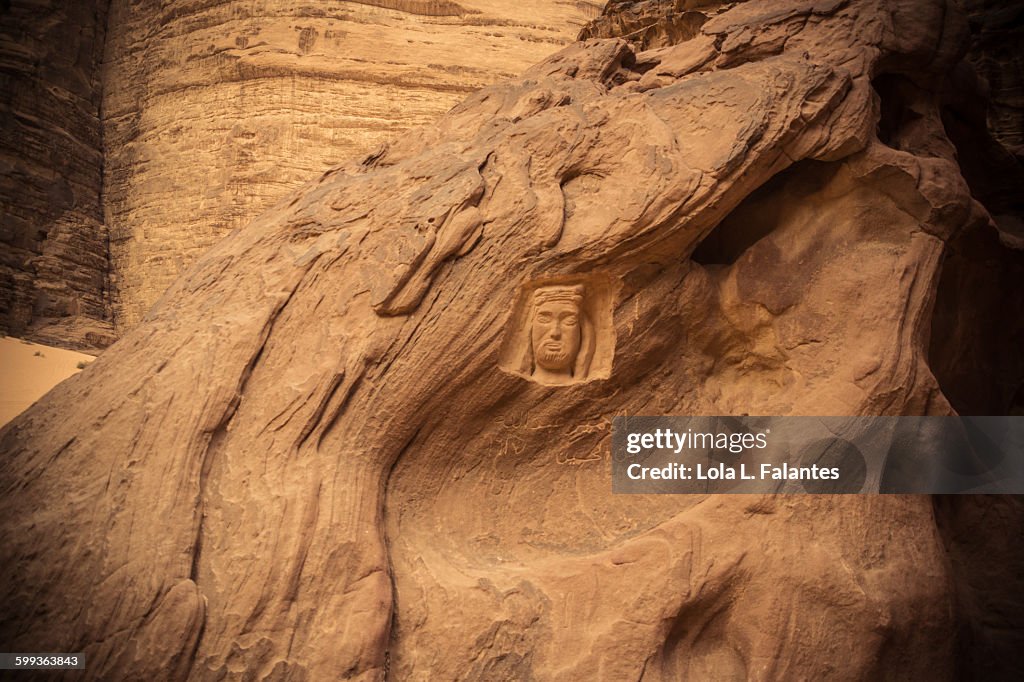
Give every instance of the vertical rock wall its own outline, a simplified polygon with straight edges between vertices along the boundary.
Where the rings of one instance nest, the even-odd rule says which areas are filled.
[[[103,225],[101,203],[100,64],[108,2],[59,2],[55,0],[32,0],[0,4],[0,239],[0,332],[86,349],[103,346],[111,340],[107,280],[107,235]]]
[[[967,59],[985,80],[991,100],[988,114],[988,124],[995,137],[1007,147],[1018,152],[1024,151],[1024,53],[1020,48],[1024,35],[1024,3],[1019,0],[965,0],[964,4],[971,24],[971,43]]]
[[[516,74],[573,39],[581,26],[600,11],[601,0],[572,3],[532,0],[512,4],[490,0],[443,1],[409,0],[297,3],[279,0],[251,3],[228,0],[198,3],[116,0],[112,3],[104,91],[106,157],[105,194],[120,332],[136,324],[168,285],[219,237],[242,226],[290,190],[352,156],[368,153],[395,132],[433,120],[475,88]]]
[[[218,237],[244,224],[292,188],[353,155],[367,153],[396,132],[434,119],[470,89],[519,72],[560,45],[604,3],[598,0],[569,3],[535,0],[510,7],[503,2],[402,0],[335,1],[301,5],[278,2],[113,2],[105,69],[101,65],[109,2],[63,3],[35,0],[0,4],[0,77],[4,85],[0,138],[0,331],[70,348],[99,349],[113,340],[113,320],[124,330],[136,323],[169,283]],[[971,47],[967,57],[991,96],[987,116],[994,136],[1012,151],[1021,145],[1021,62],[1017,48],[1024,3],[971,0],[965,3],[971,22]],[[612,2],[603,17],[586,28],[582,37],[628,34],[641,47],[654,47],[689,37],[720,4],[709,0],[673,2]],[[980,195],[1005,230],[1021,232],[1013,211]],[[987,182],[981,192],[991,194],[1010,182]],[[1007,178],[1002,167],[989,175]]]
[[[516,74],[566,43],[602,6],[601,0],[572,3],[538,0],[515,4],[488,1],[368,0],[357,2],[191,2],[103,0],[75,3],[35,0],[0,5],[0,77],[2,84],[0,148],[0,332],[71,348],[96,350],[112,343],[114,322],[121,332],[133,325],[183,269],[220,236],[243,225],[291,189],[352,156],[367,153],[396,132],[433,120],[474,88]]]

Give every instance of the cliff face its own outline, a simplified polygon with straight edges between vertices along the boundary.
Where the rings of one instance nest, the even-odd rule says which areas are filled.
[[[210,244],[246,222],[293,188],[344,159],[372,152],[380,142],[408,127],[431,121],[473,88],[516,73],[566,41],[586,19],[596,14],[599,0],[571,4],[537,0],[512,7],[500,2],[383,1],[303,5],[282,2],[258,4],[101,1],[70,6],[40,0],[14,4],[0,15],[2,68],[6,95],[1,109],[4,174],[0,182],[3,254],[0,258],[0,331],[70,348],[99,349],[136,323],[165,288]],[[1019,50],[1022,4],[971,0],[967,5],[971,35],[968,60],[982,80],[968,106],[966,135],[976,135],[987,119],[996,140],[1013,151],[1020,146],[1022,69]],[[581,38],[626,36],[639,50],[669,45],[695,36],[704,22],[732,4],[705,0],[611,2],[603,14],[583,29]],[[1018,161],[988,153],[975,163],[972,145],[961,145],[973,189],[1005,230],[1021,237]],[[109,3],[112,31],[105,36]]]
[[[579,39],[623,37],[641,49],[648,49],[669,46],[696,36],[703,23],[725,6],[735,5],[717,0],[610,0],[599,17],[587,25],[579,35]]]
[[[433,120],[474,88],[516,74],[566,43],[600,8],[599,0],[571,3],[537,0],[514,4],[482,1],[390,0],[296,4],[292,2],[130,2],[123,0],[65,3],[37,0],[0,7],[0,75],[3,79],[0,143],[0,244],[0,332],[71,348],[99,350],[136,323],[161,293],[206,248],[296,187],[343,160],[372,151],[381,141],[412,126]]]
[[[1022,575],[1014,548],[996,571],[973,551],[1007,530],[1014,513],[942,509],[926,496],[611,496],[608,423],[617,414],[951,414],[949,394],[968,405],[978,391],[951,372],[949,339],[961,333],[996,347],[1018,337],[973,329],[971,305],[958,292],[998,290],[999,279],[974,275],[1016,254],[963,175],[944,121],[943,92],[957,71],[968,28],[952,4],[930,0],[769,0],[714,7],[693,34],[670,36],[647,50],[618,37],[577,42],[515,79],[474,93],[440,119],[368,157],[323,174],[205,253],[134,329],[98,359],[0,432],[0,571],[0,640],[7,650],[85,650],[94,679],[177,678],[377,679],[955,679],[957,631],[980,636],[1005,673],[1020,661],[1014,612],[980,624],[1003,587]],[[526,307],[540,296],[569,300],[591,320],[588,366],[556,386],[531,374]],[[1021,384],[1019,355],[1001,354],[999,405],[1011,411]],[[937,315],[950,331],[930,340]]]
[[[519,2],[410,0],[310,3],[273,0],[256,4],[231,0],[195,3],[114,0],[111,7],[104,87],[105,205],[110,233],[117,322],[121,331],[133,327],[162,292],[212,243],[331,166],[369,152],[397,132],[432,121],[475,88],[518,73],[572,39],[581,26],[601,9],[599,0],[572,3],[538,0]]]
[[[100,348],[112,340],[108,281],[107,236],[101,209],[102,161],[100,118],[100,72],[107,2],[86,3],[35,0],[3,4],[0,13],[0,199],[0,332],[76,348]]]

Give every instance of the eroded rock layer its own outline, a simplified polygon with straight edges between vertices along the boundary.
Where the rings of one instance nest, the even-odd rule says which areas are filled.
[[[582,24],[599,12],[600,0],[566,3],[544,0],[509,3],[492,0],[443,1],[431,0],[301,3],[282,0],[254,4],[232,0],[196,3],[112,1],[104,83],[105,205],[109,222],[118,326],[122,331],[135,325],[160,295],[207,247],[232,230],[241,227],[291,190],[344,160],[368,153],[396,132],[432,121],[477,87],[517,74],[572,39]]]
[[[1024,57],[1020,45],[1024,37],[1024,3],[1019,0],[964,0],[971,26],[971,38],[968,60],[985,81],[987,94],[992,100],[988,115],[988,123],[996,138],[1019,156],[1024,156]]]
[[[0,333],[22,336],[71,348],[97,349],[113,340],[108,284],[107,236],[101,208],[102,162],[100,119],[100,75],[107,2],[75,3],[35,0],[3,4],[0,14],[0,188]]]
[[[968,28],[953,4],[937,0],[770,0],[721,7],[694,32],[643,51],[621,38],[591,39],[564,49],[515,80],[476,92],[439,120],[359,162],[331,170],[204,254],[133,331],[0,433],[0,602],[0,642],[6,650],[83,650],[93,678],[420,679],[951,679],[964,676],[963,633],[978,633],[1000,665],[1014,666],[1014,615],[978,626],[995,595],[990,566],[969,565],[985,508],[950,515],[923,496],[631,496],[610,494],[609,421],[617,414],[950,414],[954,411],[933,366],[945,361],[929,339],[949,246],[981,234],[1012,250],[962,175],[943,121],[941,91],[960,61]],[[547,337],[542,313],[573,322],[572,344]],[[1007,576],[1020,574],[1008,550]]]

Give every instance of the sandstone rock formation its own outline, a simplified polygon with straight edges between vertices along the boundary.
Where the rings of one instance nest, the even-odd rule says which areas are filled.
[[[114,339],[110,319],[108,248],[101,207],[102,159],[100,120],[100,70],[104,38],[106,3],[71,3],[52,0],[5,3],[0,10],[0,76],[3,94],[0,106],[0,333],[31,337],[73,348],[104,347]]]
[[[476,92],[440,120],[349,166],[329,171],[205,253],[126,337],[1,432],[0,567],[0,641],[6,650],[82,650],[89,656],[88,678],[259,679],[947,679],[974,672],[971,644],[980,640],[996,675],[1021,664],[1019,614],[990,620],[993,568],[981,572],[963,536],[984,547],[984,514],[936,513],[929,497],[617,496],[610,494],[609,422],[615,414],[951,414],[947,391],[968,402],[977,389],[948,372],[947,344],[932,342],[933,314],[971,337],[969,303],[939,291],[949,272],[977,273],[979,260],[962,248],[964,268],[944,269],[944,255],[956,245],[982,239],[994,255],[980,262],[1010,268],[1019,252],[971,192],[943,123],[943,93],[958,66],[967,34],[963,16],[942,0],[767,0],[708,10],[698,29],[641,51],[622,38],[591,39],[565,49],[513,81]],[[532,331],[538,293],[592,326],[594,362],[584,370],[551,360],[552,381],[530,369],[531,352],[563,350]],[[1011,411],[1024,378],[1009,354],[999,369],[1003,410]],[[587,347],[582,330],[568,347],[576,358]],[[1020,575],[1009,549],[1001,576]],[[1005,536],[1012,510],[990,525]],[[975,291],[991,291],[991,280],[971,276]],[[1005,343],[978,329],[977,342]]]
[[[659,0],[609,0],[601,16],[586,26],[579,35],[579,39],[623,37],[640,50],[672,45],[692,38],[697,35],[702,24],[715,14],[729,5],[715,0],[681,0],[670,2]]]
[[[136,323],[170,283],[208,247],[301,184],[346,159],[370,151],[401,130],[432,121],[475,88],[516,74],[570,41],[583,24],[599,12],[600,0],[522,2],[406,0],[298,4],[286,1],[185,3],[162,0],[64,3],[36,0],[0,7],[0,66],[7,94],[0,108],[2,259],[0,263],[0,332],[71,348],[99,350]]]
[[[992,102],[988,122],[996,138],[1019,156],[1024,153],[1024,56],[1019,48],[1024,37],[1024,4],[1019,0],[965,0],[964,4],[971,24],[971,39],[967,59],[984,80]]]
[[[582,25],[600,11],[601,0],[498,2],[491,0],[365,0],[357,2],[305,3],[277,0],[254,5],[236,0],[185,5],[165,0],[111,2],[104,82],[105,196],[116,295],[115,316],[121,332],[134,326],[162,293],[203,251],[232,230],[239,228],[301,184],[349,158],[368,153],[399,131],[432,121],[478,87],[513,76],[570,41]]]

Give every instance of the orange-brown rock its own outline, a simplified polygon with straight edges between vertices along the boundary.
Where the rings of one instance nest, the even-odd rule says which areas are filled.
[[[4,172],[0,184],[4,252],[0,258],[0,331],[70,348],[99,350],[115,340],[114,322],[121,333],[135,324],[169,284],[205,249],[297,186],[343,160],[371,150],[402,129],[432,121],[474,88],[515,74],[564,45],[600,7],[598,0],[570,4],[541,0],[519,3],[406,0],[300,5],[286,2],[242,3],[233,0],[185,5],[160,0],[66,3],[32,0],[0,12],[0,63],[8,96],[0,107]]]
[[[585,40],[553,56],[515,80],[476,92],[441,119],[359,162],[329,171],[205,253],[125,338],[1,431],[0,564],[0,643],[5,650],[83,650],[91,678],[256,679],[954,679],[957,635],[965,623],[961,527],[938,528],[931,499],[905,496],[631,496],[610,494],[609,423],[617,414],[952,414],[945,390],[969,400],[973,390],[944,372],[945,350],[929,343],[947,249],[977,235],[1009,262],[1016,258],[981,203],[973,199],[942,123],[940,88],[960,60],[966,25],[951,3],[934,0],[766,0],[712,11],[690,38],[639,52],[619,38]],[[987,638],[1009,667],[1020,661],[1014,635]],[[546,326],[556,319],[574,331],[555,341]],[[956,319],[957,298],[946,296],[939,309]],[[986,593],[975,591],[968,607],[984,609]]]
[[[107,2],[72,3],[49,0],[31,0],[0,6],[0,80],[3,92],[0,108],[0,333],[27,337],[68,347],[89,349],[107,346],[113,339],[108,272],[107,235],[101,208],[102,156],[100,116],[100,78]]]
[[[401,130],[431,122],[477,87],[514,75],[571,41],[583,23],[599,12],[601,0],[568,3],[544,0],[508,3],[491,0],[382,0],[328,3],[297,3],[279,0],[254,4],[235,0],[185,4],[161,0],[111,2],[104,82],[104,204],[110,233],[116,319],[121,333],[135,325],[166,288],[219,238],[240,227],[301,184],[345,160],[368,153]]]

